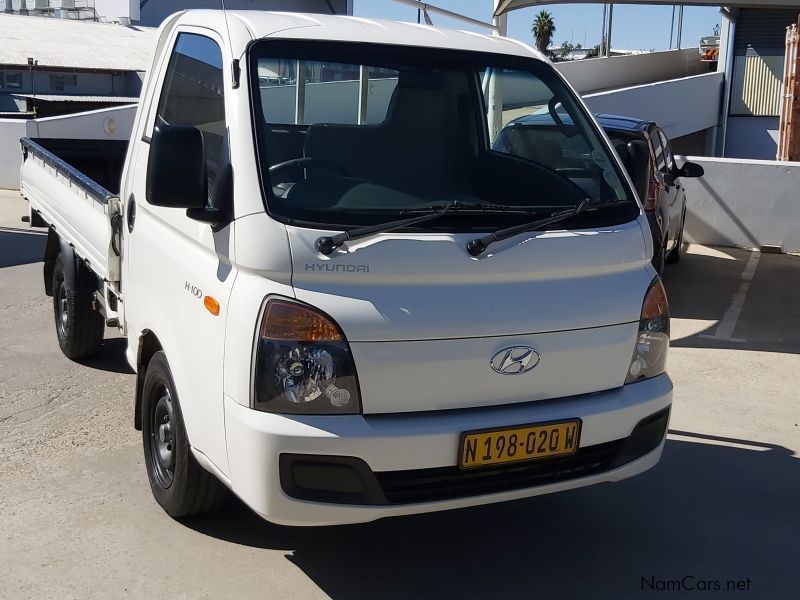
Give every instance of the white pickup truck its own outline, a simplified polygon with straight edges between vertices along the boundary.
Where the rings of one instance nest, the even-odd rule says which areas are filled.
[[[30,204],[32,222],[50,226],[43,272],[45,289],[53,298],[58,341],[66,356],[77,359],[101,350],[105,325],[118,327],[127,338],[127,359],[138,375],[132,414],[142,433],[146,468],[155,500],[175,518],[217,507],[230,489],[262,517],[281,524],[310,525],[362,522],[392,516],[498,502],[627,478],[653,467],[662,455],[673,389],[664,367],[670,338],[666,292],[650,263],[652,241],[635,186],[579,97],[540,53],[514,40],[411,24],[343,17],[237,11],[187,11],[163,23],[129,143],[22,139],[21,191]],[[534,112],[549,120],[532,148],[515,148],[512,130],[501,151],[491,144],[505,123]],[[628,160],[647,160],[634,142]]]

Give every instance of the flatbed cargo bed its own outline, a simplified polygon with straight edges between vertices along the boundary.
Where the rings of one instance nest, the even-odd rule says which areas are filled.
[[[23,162],[21,172],[21,193],[30,203],[31,211],[43,220],[68,242],[99,278],[107,282],[118,281],[119,246],[118,233],[119,223],[111,219],[118,211],[118,194],[127,146],[127,141],[92,140],[41,139],[22,138],[21,142],[23,153]]]

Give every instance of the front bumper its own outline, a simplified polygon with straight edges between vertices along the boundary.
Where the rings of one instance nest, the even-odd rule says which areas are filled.
[[[385,517],[459,508],[515,499],[559,491],[607,481],[617,481],[645,471],[658,463],[663,446],[663,437],[654,449],[618,467],[613,459],[605,464],[605,470],[575,470],[573,477],[518,479],[520,487],[501,486],[502,491],[482,493],[495,488],[476,488],[477,492],[450,498],[445,496],[411,497],[386,491],[381,501],[356,503],[300,500],[287,494],[281,483],[280,455],[304,455],[351,457],[363,461],[371,472],[377,473],[384,489],[387,481],[402,481],[405,473],[443,473],[456,465],[460,435],[463,431],[549,421],[574,417],[582,419],[579,455],[590,456],[629,437],[639,422],[671,406],[672,384],[667,375],[600,393],[499,407],[391,415],[317,416],[277,415],[255,411],[226,398],[225,403],[227,441],[231,486],[234,492],[255,511],[272,522],[289,525],[326,525],[365,522]]]

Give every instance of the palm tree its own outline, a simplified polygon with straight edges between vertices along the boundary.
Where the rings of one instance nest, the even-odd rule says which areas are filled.
[[[551,45],[553,36],[556,30],[556,28],[550,12],[543,10],[537,14],[532,26],[531,30],[535,38],[536,47],[543,53],[547,54],[547,48]]]

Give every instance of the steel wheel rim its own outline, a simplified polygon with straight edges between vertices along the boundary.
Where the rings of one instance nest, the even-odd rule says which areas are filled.
[[[175,425],[174,410],[170,393],[165,385],[161,384],[155,387],[151,394],[151,399],[156,401],[150,416],[150,437],[151,471],[159,486],[165,489],[170,487],[174,479],[175,461],[176,451],[174,429]]]
[[[64,280],[62,279],[59,286],[58,295],[56,301],[56,316],[57,324],[60,336],[62,339],[66,338],[68,325],[68,298],[66,285]]]

